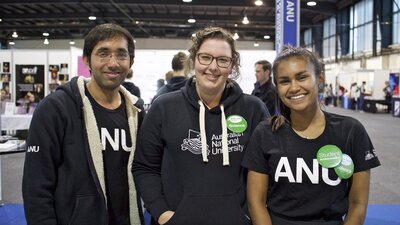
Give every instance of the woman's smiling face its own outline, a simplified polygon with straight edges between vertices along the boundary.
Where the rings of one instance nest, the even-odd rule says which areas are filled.
[[[194,66],[198,91],[207,93],[208,94],[216,94],[220,93],[224,90],[226,81],[228,77],[232,72],[232,63],[226,68],[221,67],[217,65],[217,61],[216,57],[223,57],[232,58],[232,51],[230,46],[228,42],[221,39],[208,39],[203,42],[198,51],[195,59]],[[204,65],[199,62],[199,54],[203,54],[201,53],[205,53],[214,58],[209,65]]]
[[[315,70],[314,66],[305,59],[300,57],[294,56],[281,61],[278,66],[275,74],[277,83],[276,85],[279,97],[285,105],[293,111],[300,112],[309,110],[318,107],[318,87],[320,76],[315,74]]]

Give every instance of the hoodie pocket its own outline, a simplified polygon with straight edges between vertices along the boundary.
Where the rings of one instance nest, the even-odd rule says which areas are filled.
[[[75,204],[72,215],[70,221],[67,225],[72,225],[95,224],[103,224],[104,222],[105,218],[102,217],[103,213],[100,213],[105,209],[102,209],[100,201],[100,198],[97,196],[77,196],[76,199]],[[103,223],[102,222],[103,219]]]
[[[238,225],[250,225],[251,223],[249,219],[245,214],[241,208],[238,198],[236,194],[232,194],[228,195],[219,195],[215,196],[205,195],[189,195],[184,197],[180,203],[173,217],[166,223],[164,225]]]

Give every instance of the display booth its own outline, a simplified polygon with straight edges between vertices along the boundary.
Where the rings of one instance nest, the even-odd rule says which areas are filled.
[[[399,117],[400,119],[400,97],[392,97],[392,115],[396,117]]]

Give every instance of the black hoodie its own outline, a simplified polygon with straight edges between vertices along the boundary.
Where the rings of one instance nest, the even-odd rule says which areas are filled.
[[[259,122],[265,119],[268,114],[266,107],[258,98],[243,93],[238,84],[228,79],[221,101],[221,105],[208,110],[199,100],[195,87],[195,79],[191,78],[179,92],[173,92],[161,96],[154,102],[142,124],[138,139],[138,144],[133,163],[133,174],[138,190],[144,201],[145,205],[156,221],[163,212],[170,210],[176,212],[166,225],[243,225],[251,223],[244,213],[245,197],[245,182],[243,169],[240,165],[245,150],[251,134]],[[222,150],[225,142],[226,151]],[[221,127],[225,127],[225,133]]]
[[[176,91],[185,86],[186,80],[187,82],[187,77],[183,76],[175,76],[177,77],[172,77],[169,82],[158,90],[156,95],[153,97],[152,101],[153,103],[155,99],[161,95],[164,94],[171,92]]]
[[[22,190],[26,220],[28,225],[108,225],[109,221],[108,217],[106,193],[104,184],[105,180],[102,149],[97,124],[89,100],[84,95],[84,81],[80,78],[73,78],[70,82],[61,86],[54,92],[42,100],[34,112],[29,131],[22,184]],[[121,87],[120,93],[124,96],[129,124],[132,143],[136,140],[136,131],[142,120],[144,111],[137,98]],[[133,179],[129,179],[131,225],[138,225],[143,218],[138,219],[141,208],[137,208],[136,196]],[[133,156],[134,148],[128,149]],[[138,107],[142,109],[139,114]]]

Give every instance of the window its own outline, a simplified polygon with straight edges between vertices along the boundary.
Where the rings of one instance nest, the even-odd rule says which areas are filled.
[[[335,52],[336,46],[335,42],[336,30],[336,18],[332,17],[323,21],[323,58],[330,58],[335,56]]]
[[[367,50],[372,50],[372,44],[373,36],[372,38],[373,28],[373,0],[364,0],[351,7],[350,14],[350,52],[354,53]]]
[[[393,44],[400,44],[400,8],[400,0],[393,0],[393,22],[392,26],[393,30],[393,41],[392,39]]]
[[[304,32],[304,45],[305,45],[304,47],[311,51],[312,51],[312,30],[310,27],[308,30],[307,28]]]

